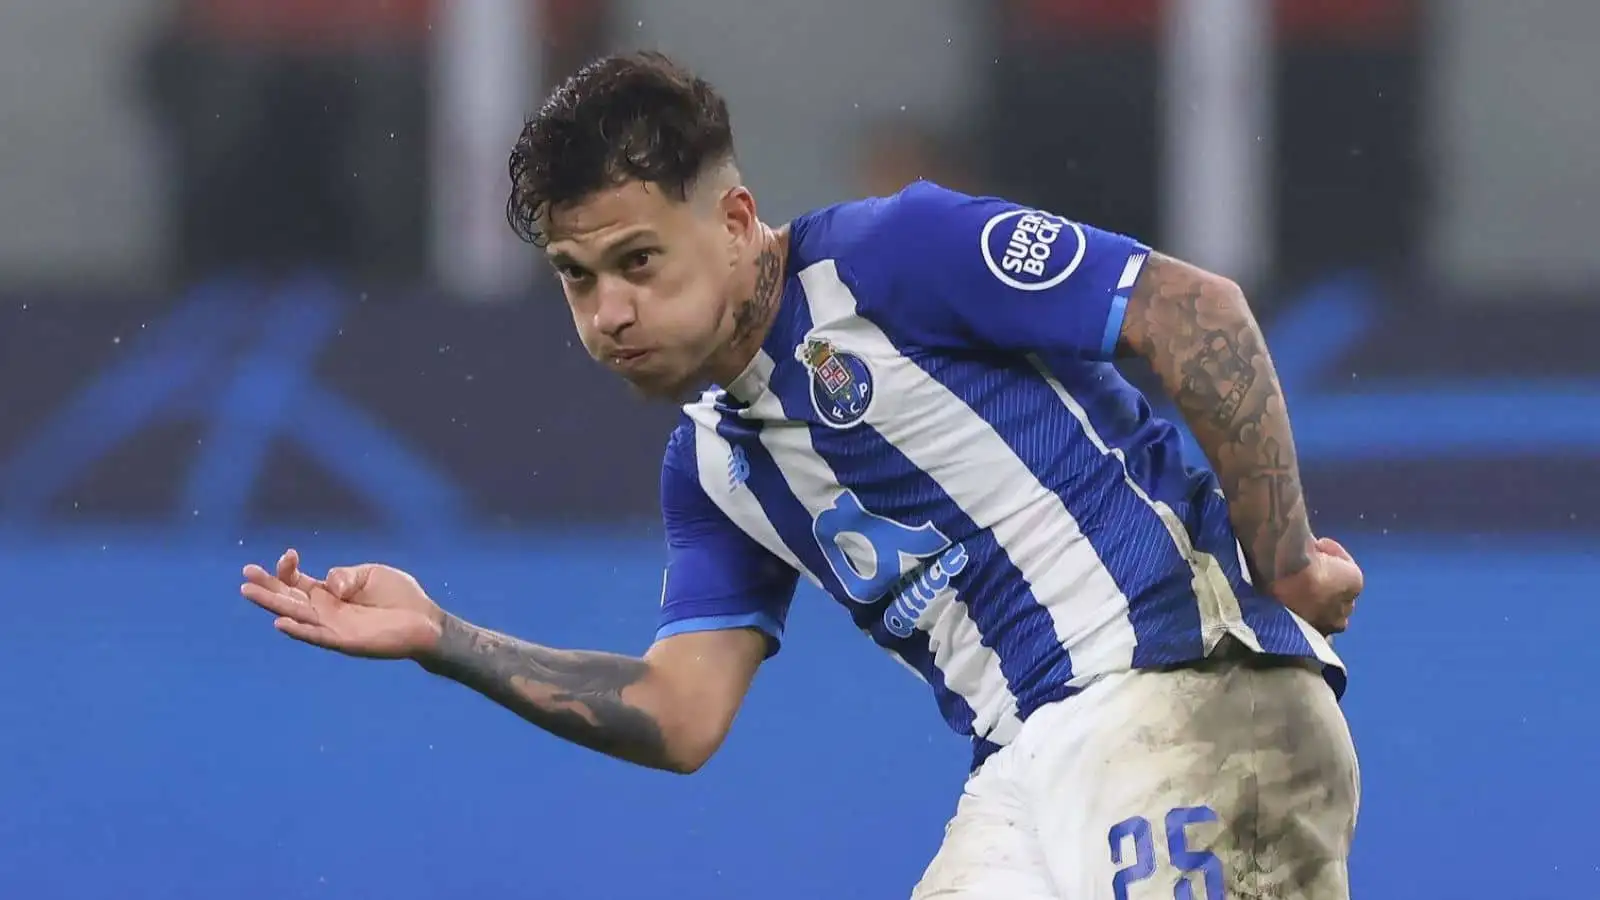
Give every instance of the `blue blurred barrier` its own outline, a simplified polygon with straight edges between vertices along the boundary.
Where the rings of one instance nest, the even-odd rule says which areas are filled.
[[[269,560],[292,539],[315,567],[376,557],[412,568],[443,602],[474,620],[556,645],[639,651],[652,633],[662,551],[654,535],[506,533],[411,544],[375,534],[306,532],[207,539],[148,530],[1,535],[0,691],[0,898],[382,898],[397,900],[503,894],[547,898],[886,898],[904,896],[937,843],[960,787],[966,752],[943,728],[922,686],[865,643],[832,604],[809,592],[797,602],[786,650],[766,667],[728,745],[705,771],[688,778],[643,772],[558,743],[481,699],[406,664],[355,661],[292,644],[235,593],[239,566]],[[1557,899],[1600,874],[1600,860],[1585,830],[1600,784],[1593,762],[1600,694],[1590,670],[1600,607],[1590,601],[1600,558],[1581,543],[1462,538],[1430,540],[1370,535],[1349,541],[1370,576],[1355,630],[1338,644],[1354,671],[1346,705],[1362,756],[1365,791],[1353,878],[1364,900],[1478,896]]]
[[[559,296],[540,294],[512,304],[457,305],[425,295],[399,295],[378,301],[314,275],[272,283],[218,279],[176,298],[0,299],[0,522],[84,525],[141,521],[209,533],[271,522],[317,521],[327,527],[376,528],[413,537],[445,536],[467,525],[536,526],[547,521],[654,519],[659,459],[676,410],[639,401],[575,347],[568,310]],[[1343,276],[1312,284],[1265,323],[1286,384],[1310,496],[1322,528],[1456,532],[1597,532],[1586,511],[1600,506],[1600,362],[1588,337],[1600,329],[1600,306],[1556,308],[1534,317],[1517,308],[1453,310],[1388,306],[1388,289],[1363,277]]]

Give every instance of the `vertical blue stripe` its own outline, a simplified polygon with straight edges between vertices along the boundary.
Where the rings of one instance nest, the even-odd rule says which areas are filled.
[[[1238,599],[1244,621],[1255,631],[1268,653],[1314,657],[1312,648],[1288,611],[1274,599],[1255,591],[1243,578],[1226,501],[1216,494],[1217,480],[1209,470],[1184,466],[1178,432],[1172,424],[1154,417],[1149,403],[1109,366],[1056,359],[1050,368],[1080,403],[1104,444],[1123,451],[1128,475],[1153,499],[1168,505],[1183,523],[1196,548],[1217,558]],[[1179,662],[1199,657],[1203,645],[1187,638],[1191,626],[1188,617],[1169,634],[1155,621],[1161,618],[1142,601],[1134,604],[1133,618],[1152,620],[1149,627],[1162,636],[1135,658],[1135,662]],[[1163,563],[1187,579],[1189,566],[1173,548],[1174,559]],[[1184,609],[1194,602],[1192,587],[1184,584]],[[1193,634],[1198,637],[1198,605],[1194,605]],[[1161,538],[1161,547],[1173,547],[1170,539]],[[1179,595],[1176,591],[1160,595],[1169,599]],[[1182,611],[1174,605],[1167,614]]]
[[[1129,619],[1135,634],[1134,667],[1179,663],[1204,656],[1199,603],[1192,586],[1193,568],[1171,537],[1159,514],[1127,482],[1125,475],[1153,498],[1162,477],[1184,485],[1179,446],[1169,439],[1171,429],[1151,423],[1148,407],[1111,364],[1059,358],[1045,360],[1048,369],[1084,410],[1088,420],[1107,447],[1126,451],[1127,470],[1114,454],[1102,453],[1048,384],[1029,366],[986,396],[961,381],[981,383],[981,375],[962,373],[960,365],[942,376],[970,404],[975,404],[1034,474],[1063,500],[1129,603]],[[1149,443],[1147,448],[1129,445],[1130,434]]]
[[[1202,485],[1190,506],[1191,531],[1196,534],[1196,547],[1217,559],[1239,602],[1243,620],[1257,634],[1264,650],[1270,653],[1300,656],[1315,656],[1312,647],[1289,611],[1273,597],[1257,591],[1245,581],[1238,554],[1237,543],[1229,518],[1226,502],[1215,494],[1208,483]]]
[[[814,536],[812,517],[793,491],[767,448],[760,440],[762,422],[745,419],[729,408],[722,408],[716,432],[733,446],[743,448],[749,467],[746,485],[781,538],[803,566],[819,578],[825,590],[846,607],[858,627],[866,631],[875,642],[895,653],[927,680],[934,690],[941,713],[949,725],[959,733],[970,733],[974,717],[973,711],[963,698],[946,688],[942,673],[933,662],[933,655],[926,633],[916,632],[909,640],[901,640],[888,633],[881,621],[882,603],[868,606],[852,602],[834,574]]]
[[[982,739],[974,739],[973,744],[973,754],[970,766],[970,771],[975,771],[992,755],[1002,749],[1001,745]]]
[[[1122,328],[1126,318],[1126,311],[1129,299],[1129,290],[1120,291],[1113,297],[1101,343],[1101,356],[1108,360],[1114,356]]]
[[[814,422],[808,425],[814,447],[834,471],[843,487],[854,491],[869,511],[915,528],[930,520],[947,538],[965,547],[970,561],[954,585],[957,602],[965,605],[984,645],[994,651],[1008,687],[1018,702],[1018,715],[1024,718],[1040,705],[1065,695],[1072,673],[1070,657],[1058,639],[1050,613],[1034,598],[1031,587],[989,529],[982,528],[929,476],[872,427],[862,422],[842,431]],[[775,369],[770,389],[780,398],[786,417],[795,420],[814,420],[808,373],[802,364],[785,361]],[[811,325],[808,307],[801,306],[794,325],[805,333]],[[892,589],[876,608],[886,608],[892,600]],[[894,402],[885,395],[878,402]],[[880,614],[876,627],[883,629]]]
[[[1277,599],[1256,590],[1244,580],[1237,550],[1237,542],[1228,515],[1226,504],[1207,485],[1203,496],[1195,502],[1196,514],[1202,524],[1193,531],[1198,532],[1197,547],[1217,558],[1240,603],[1243,621],[1256,633],[1265,653],[1315,658],[1313,648],[1291,613]],[[1342,697],[1347,685],[1347,674],[1337,666],[1325,666],[1323,676],[1337,697]]]
[[[681,414],[679,426],[675,428],[669,438],[668,452],[671,457],[666,464],[670,465],[675,464],[686,473],[699,473],[699,429],[694,421],[685,414]],[[701,486],[703,491],[705,487],[702,481]]]
[[[1122,466],[1115,457],[1101,453],[1051,387],[1027,364],[1019,360],[1007,366],[992,358],[975,359],[912,353],[911,359],[988,423],[1035,478],[1062,501],[1117,586],[1129,600],[1129,619],[1135,634],[1134,665],[1156,665],[1198,658],[1203,648],[1199,607],[1192,586],[1192,569],[1172,541],[1159,515],[1124,482]],[[1097,389],[1103,394],[1107,378],[1121,379],[1110,365],[1089,367],[1079,364],[1055,367],[1064,387],[1087,409],[1096,404]]]

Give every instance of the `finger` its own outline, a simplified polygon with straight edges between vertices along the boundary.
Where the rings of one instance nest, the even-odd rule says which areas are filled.
[[[337,637],[332,630],[323,626],[299,621],[290,617],[281,617],[274,621],[274,627],[280,632],[299,641],[328,649],[338,649]]]
[[[293,599],[308,603],[316,603],[318,598],[312,596],[310,591],[306,591],[287,584],[277,576],[268,572],[260,566],[253,564],[245,566],[244,575],[249,583],[273,593],[281,594]]]
[[[287,584],[291,584],[294,582],[299,563],[298,553],[293,548],[289,548],[279,558],[276,568],[276,574],[279,579]]]
[[[270,591],[287,592],[289,588],[280,578],[256,564],[249,564],[243,568],[243,576],[249,582]]]
[[[339,567],[330,570],[326,582],[328,591],[343,601],[350,601],[366,587],[372,567],[368,564],[350,567]]]
[[[247,600],[280,617],[286,617],[299,621],[314,624],[320,623],[321,619],[319,612],[312,604],[290,593],[274,591],[255,583],[247,583],[240,586],[241,593]]]
[[[309,593],[314,587],[325,587],[325,583],[308,574],[301,568],[299,553],[293,548],[288,548],[277,563],[277,576],[281,582]]]

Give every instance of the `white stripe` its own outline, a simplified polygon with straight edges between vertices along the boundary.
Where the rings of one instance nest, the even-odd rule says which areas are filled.
[[[1291,617],[1312,649],[1318,660],[1325,664],[1344,669],[1344,664],[1332,646],[1331,639],[1323,635],[1301,617],[1290,610]]]
[[[1014,740],[1023,723],[1016,715],[1017,702],[1001,669],[998,655],[983,644],[982,635],[964,603],[956,602],[957,591],[946,587],[930,604],[918,621],[927,630],[935,664],[943,675],[947,687],[963,696],[974,711],[974,733],[996,744],[1005,745]]]
[[[783,413],[777,396],[766,394],[776,363],[764,349],[760,349],[748,367],[730,386],[729,393],[747,403],[755,403],[760,409],[751,411],[750,418],[783,419]],[[818,588],[825,590],[820,579],[801,564],[792,550],[776,532],[765,513],[761,510],[759,518],[767,530],[760,536],[751,535],[801,572]],[[701,398],[714,437],[721,443],[721,437],[715,431],[715,424],[720,414],[715,410],[716,392],[708,391]],[[927,677],[897,653],[888,648],[880,647],[888,657],[919,680],[927,683]],[[780,464],[779,469],[787,481],[793,481]],[[817,512],[807,507],[813,521]],[[727,454],[729,450],[723,441],[722,453]],[[742,492],[754,502],[753,493]],[[864,634],[870,636],[868,629],[858,629]],[[833,477],[831,472],[827,472],[827,477]]]
[[[1344,668],[1344,664],[1332,646],[1332,638],[1323,635],[1297,614],[1289,610],[1291,617],[1308,642],[1318,660],[1325,664]],[[1248,560],[1241,544],[1236,541],[1234,545],[1242,580],[1254,588]],[[1227,499],[1219,488],[1216,493],[1219,498]]]
[[[720,414],[715,407],[715,392],[707,392],[698,403],[683,407],[696,425],[695,450],[700,485],[707,495],[733,524],[813,583],[821,586],[817,576],[806,568],[781,538],[760,504],[748,487],[730,485],[731,446],[715,429]]]
[[[1100,452],[1117,460],[1121,468],[1124,482],[1160,518],[1182,559],[1190,561],[1192,588],[1198,600],[1204,650],[1208,655],[1225,634],[1233,633],[1248,646],[1258,652],[1262,649],[1257,635],[1243,620],[1238,600],[1216,559],[1195,549],[1180,519],[1168,504],[1153,499],[1132,477],[1121,449],[1109,447],[1098,434],[1081,405],[1039,359],[1030,357],[1030,361],[1060,400],[1078,422],[1084,433]]]
[[[894,403],[874,403],[865,420],[938,485],[981,528],[988,529],[1026,581],[1052,621],[1055,638],[1067,647],[1084,646],[1088,652],[1082,659],[1086,672],[1122,670],[1131,665],[1134,637],[1123,594],[1057,493],[1044,486],[990,425],[948,389],[903,355],[875,325],[856,314],[856,299],[840,278],[832,261],[821,261],[800,273],[815,325],[813,333],[869,360],[879,398],[894,398]],[[977,641],[976,631],[960,639]]]
[[[941,628],[928,632],[935,664],[941,670],[946,688],[962,697],[974,711],[973,733],[999,744],[1011,740],[1022,725],[1016,714],[1017,702],[1000,670],[998,657],[981,643],[980,635],[963,604],[955,604]],[[842,489],[836,473],[816,450],[807,427],[801,422],[762,429],[761,438],[797,498],[815,522],[816,517],[833,506]],[[743,413],[749,418],[775,422],[786,419],[779,396],[767,391]],[[901,559],[901,575],[916,568],[917,560]],[[851,558],[864,569],[878,562]],[[947,603],[953,591],[940,592]],[[842,546],[848,556],[853,548]]]
[[[1209,654],[1225,634],[1232,634],[1256,652],[1262,651],[1259,636],[1243,619],[1239,601],[1218,560],[1213,556],[1194,547],[1182,522],[1168,504],[1152,499],[1132,477],[1122,449],[1108,447],[1093,426],[1081,405],[1049,371],[1039,359],[1031,358],[1032,363],[1071,413],[1100,452],[1115,457],[1122,468],[1124,481],[1135,494],[1159,515],[1180,554],[1190,561],[1194,572],[1193,587],[1200,604],[1205,651]],[[1344,667],[1328,641],[1298,617],[1293,616],[1317,658],[1324,663]],[[1241,547],[1236,543],[1241,569],[1248,583],[1248,567]]]
[[[746,488],[723,495],[714,490],[719,472],[726,472],[731,455],[731,447],[715,429],[721,414],[716,408],[717,392],[709,390],[701,395],[700,402],[683,407],[697,426],[696,442],[697,464],[701,486],[735,525],[799,572],[818,588],[823,589],[822,581],[805,566],[778,533],[753,493]],[[760,382],[750,382],[741,377],[741,387],[759,383],[757,393],[768,384],[774,366],[770,356],[761,351],[748,371]],[[894,661],[925,684],[927,678],[906,660],[888,648],[881,648]]]
[[[752,360],[738,377],[728,385],[728,393],[738,399],[748,403],[760,396],[770,383],[771,376],[776,366],[775,360],[763,349],[758,349]]]
[[[1147,254],[1139,253],[1130,256],[1120,277],[1117,287],[1118,291],[1125,290],[1133,286],[1147,258]]]

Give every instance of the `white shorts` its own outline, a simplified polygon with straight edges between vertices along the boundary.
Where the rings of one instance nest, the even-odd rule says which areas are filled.
[[[1359,800],[1359,773],[1350,733],[1332,692],[1316,671],[1294,662],[1260,660],[1240,652],[1224,653],[1196,668],[1118,673],[1030,716],[1014,742],[993,755],[970,777],[939,851],[912,894],[915,900],[1138,900],[1142,898],[1345,900],[1349,897],[1347,863]]]

